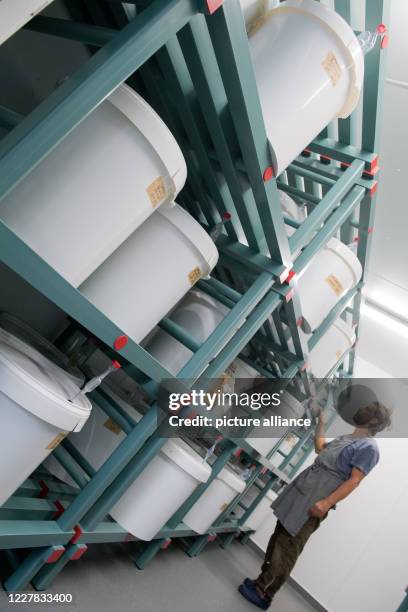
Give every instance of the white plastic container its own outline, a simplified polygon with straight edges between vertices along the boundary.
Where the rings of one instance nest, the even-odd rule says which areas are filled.
[[[169,315],[171,320],[185,329],[192,337],[196,341],[201,344],[210,336],[229,311],[229,309],[203,292],[193,288]],[[156,358],[172,375],[177,375],[193,355],[192,351],[162,329],[158,329],[144,342],[144,348]]]
[[[129,488],[110,512],[111,516],[125,529],[134,536],[143,540],[151,540],[200,483],[207,481],[211,474],[211,468],[204,459],[182,440],[178,438],[168,440],[161,450]],[[99,469],[126,436],[118,424],[94,403],[91,418],[79,434],[70,437],[70,441],[95,469]],[[109,381],[102,384],[101,389],[109,396],[137,423],[141,418],[141,414],[130,404],[130,400],[119,386],[115,385],[114,373]],[[72,484],[71,479],[54,458],[50,456],[45,465],[53,474],[68,484]],[[95,359],[91,358],[92,366],[100,361],[97,354]]]
[[[0,394],[1,416],[0,441],[1,456],[0,463],[0,505],[2,505],[62,440],[68,433],[80,431],[90,414],[92,406],[86,397],[81,394],[77,396],[79,389],[64,372],[36,351],[14,336],[0,328]]]
[[[110,513],[115,520],[130,533],[139,538],[148,541],[152,539],[193,492],[199,484],[207,481],[211,474],[211,468],[204,460],[181,439],[169,439],[160,452],[145,469],[113,508]]]
[[[186,167],[182,153],[167,127],[149,105],[129,87],[122,85],[84,120],[19,184],[0,203],[0,218],[35,251],[73,285],[77,287],[133,232],[163,203],[172,204],[175,196],[183,186],[186,178]]]
[[[364,58],[360,44],[352,29],[341,16],[320,2],[313,0],[288,0],[269,12],[260,25],[254,29],[249,41],[256,79],[267,132],[271,146],[275,175],[280,174],[322,130],[335,118],[347,118],[358,104],[364,77]]]
[[[309,358],[310,370],[316,378],[324,378],[345,353],[348,350],[353,346],[356,340],[356,336],[353,328],[346,323],[343,319],[338,318],[322,337],[309,354]]]
[[[153,215],[116,250],[80,287],[81,292],[137,343],[142,340],[188,291],[199,278],[207,276],[216,264],[218,259],[218,252],[211,238],[194,219],[179,205],[172,208],[163,208]]]
[[[281,404],[274,409],[264,414],[265,418],[269,418],[273,415],[278,415],[286,419],[301,418],[304,413],[304,408],[301,403],[290,394],[287,392],[281,396]],[[246,440],[260,455],[265,456],[270,452],[283,436],[284,432],[280,437],[248,437]],[[261,427],[257,428],[257,433],[260,434],[262,429]],[[266,431],[269,428],[265,428]]]
[[[236,496],[244,491],[247,483],[239,476],[229,468],[224,467],[208,488],[186,515],[182,521],[197,533],[202,534],[206,533],[211,526],[221,513],[226,509]]]
[[[298,288],[302,309],[302,314],[305,321],[312,330],[316,329],[323,321],[330,311],[347,292],[357,285],[362,275],[362,267],[357,257],[350,248],[336,238],[331,238],[325,247],[315,255],[298,279]]]
[[[256,531],[267,517],[271,511],[271,505],[277,497],[277,494],[270,489],[261,501],[256,508],[246,520],[244,524],[251,529]],[[248,508],[255,500],[260,491],[252,486],[242,499],[243,504]],[[240,519],[244,513],[244,509],[239,507],[234,512]]]
[[[17,0],[2,0],[0,4],[0,45],[21,28],[37,14],[42,10],[54,0]]]
[[[0,327],[13,335],[17,337],[43,355],[48,359],[59,367],[63,369],[76,385],[81,388],[85,380],[84,374],[76,367],[69,362],[69,358],[54,345],[26,323],[9,313],[5,312],[0,312]]]

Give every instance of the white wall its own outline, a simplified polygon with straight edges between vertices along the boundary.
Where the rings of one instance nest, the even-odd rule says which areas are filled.
[[[380,612],[396,610],[403,596],[403,590],[408,580],[408,539],[405,525],[408,514],[408,481],[404,469],[408,462],[408,442],[406,438],[378,439],[381,461],[367,478],[349,498],[340,503],[310,540],[295,569],[292,577],[331,612]],[[356,369],[356,376],[387,377],[389,373],[362,361]],[[399,395],[400,405],[395,407],[395,411],[406,410],[407,389],[402,388]]]

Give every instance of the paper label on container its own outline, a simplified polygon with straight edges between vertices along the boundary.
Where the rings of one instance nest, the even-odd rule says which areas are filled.
[[[188,275],[189,280],[191,284],[192,285],[193,285],[200,280],[201,276],[201,271],[199,267],[197,265]]]
[[[106,428],[117,435],[121,433],[122,432],[122,428],[111,418],[110,418],[104,423],[104,427]]]
[[[333,275],[329,275],[326,279],[326,281],[337,296],[343,295],[344,289],[340,281],[338,280],[336,276],[332,274]]]
[[[54,450],[63,440],[67,435],[67,432],[61,432],[50,442],[46,448],[48,450]]]
[[[326,71],[329,76],[333,86],[336,86],[340,79],[342,74],[342,71],[338,61],[334,53],[330,51],[325,59],[322,63],[323,67]]]
[[[167,198],[167,191],[164,178],[162,176],[158,176],[147,188],[147,194],[149,198],[151,204],[153,208],[157,207],[160,204]]]

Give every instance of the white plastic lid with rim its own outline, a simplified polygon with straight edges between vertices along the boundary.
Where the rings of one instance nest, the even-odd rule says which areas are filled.
[[[222,481],[233,489],[238,493],[242,493],[246,487],[246,482],[232,470],[228,467],[224,467],[220,472],[217,477],[218,479]]]
[[[183,234],[190,243],[200,254],[207,264],[208,268],[206,271],[202,271],[203,275],[209,274],[216,264],[219,256],[218,251],[213,241],[209,235],[193,217],[179,205],[175,204],[174,208],[161,208],[156,212],[166,218],[168,222],[172,224],[179,233]]]
[[[0,329],[0,390],[12,400],[37,417],[65,431],[80,431],[90,414],[92,406],[89,400],[82,394],[78,395],[73,401],[68,401],[80,391],[67,374],[37,351],[6,331]]]
[[[132,89],[126,85],[122,84],[109,96],[108,101],[111,103],[130,120],[143,135],[155,150],[161,160],[174,184],[174,192],[171,197],[171,205],[176,194],[181,190],[185,183],[187,175],[187,170],[185,160],[180,148],[177,142],[167,126],[147,102]]]
[[[208,463],[183,440],[179,438],[169,439],[160,451],[162,453],[169,459],[200,482],[206,482],[210,477],[212,470]]]
[[[343,259],[350,269],[354,277],[354,284],[357,284],[361,278],[363,272],[361,263],[357,257],[349,247],[339,240],[335,238],[331,238],[328,242],[325,248],[331,251],[336,254]]]
[[[346,102],[343,106],[338,115],[339,118],[347,118],[355,108],[359,100],[364,81],[364,67],[365,69],[364,56],[360,44],[350,25],[335,11],[315,0],[287,0],[281,3],[277,8],[271,10],[270,18],[283,12],[299,12],[309,17],[311,16],[320,21],[333,32],[345,49],[349,56],[350,62],[352,66],[353,81],[350,86]]]

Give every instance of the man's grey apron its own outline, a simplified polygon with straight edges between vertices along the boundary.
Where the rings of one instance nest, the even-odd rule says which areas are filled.
[[[282,492],[272,505],[275,514],[280,522],[291,535],[295,536],[310,517],[308,511],[316,502],[325,498],[340,486],[345,480],[342,474],[337,469],[337,458],[344,448],[356,441],[356,438],[350,435],[346,435],[331,441],[318,455],[314,463],[308,468],[299,474]]]

